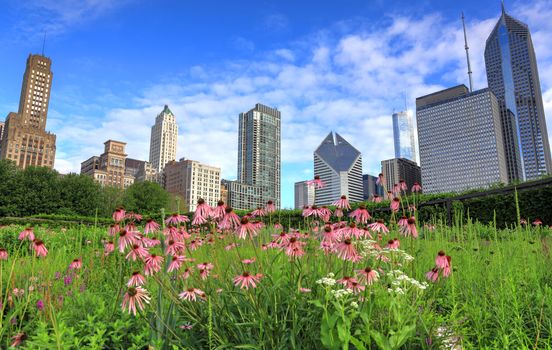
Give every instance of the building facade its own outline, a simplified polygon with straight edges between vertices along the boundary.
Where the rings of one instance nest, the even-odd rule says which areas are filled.
[[[178,135],[178,126],[174,115],[167,105],[165,105],[163,110],[156,118],[155,124],[151,128],[150,148],[149,161],[153,166],[157,173],[161,173],[167,163],[170,161],[176,160],[176,156]]]
[[[141,160],[130,158],[126,158],[125,163],[125,173],[126,175],[134,177],[135,182],[142,182],[147,181],[154,182],[158,182],[158,175],[156,170],[151,163]]]
[[[18,167],[25,168],[29,166],[41,166],[50,168],[54,167],[56,148],[56,136],[46,131],[46,125],[53,74],[51,70],[51,60],[41,55],[29,55],[23,79],[18,113],[10,112],[6,119],[0,150],[0,159],[9,159],[15,162]]]
[[[4,122],[0,122],[0,156],[1,154],[1,149],[3,134],[4,130],[4,126],[5,126]]]
[[[395,113],[392,114],[395,157],[396,158],[402,158],[411,160],[417,162],[416,146],[414,132],[412,112],[407,110]]]
[[[552,172],[552,163],[541,90],[536,58],[528,26],[507,14],[503,7],[501,16],[487,40],[485,48],[485,62],[489,87],[498,100],[502,125],[509,180],[527,180],[534,179]]]
[[[181,159],[178,162],[172,161],[166,164],[164,174],[165,188],[168,192],[182,197],[187,208],[191,211],[195,211],[197,207],[197,203],[200,198],[204,200],[209,206],[216,206],[218,201],[221,199],[220,186],[221,182],[220,177],[220,168],[203,164],[197,161],[186,159]]]
[[[294,209],[301,209],[305,206],[310,206],[314,204],[315,196],[315,190],[314,186],[308,186],[306,181],[302,181],[294,183]]]
[[[92,177],[103,186],[110,186],[123,189],[128,187],[134,183],[134,176],[127,174],[125,165],[127,155],[125,152],[126,143],[113,140],[109,140],[104,143],[104,153],[99,156],[94,156],[81,163],[81,174],[87,175]]]
[[[248,210],[263,206],[267,203],[262,198],[262,187],[255,185],[249,185],[238,181],[224,180],[223,178],[222,182],[227,190],[227,205],[235,209],[242,210]]]
[[[416,110],[423,189],[425,193],[454,192],[459,192],[474,188],[485,188],[492,184],[500,182],[508,183],[508,172],[501,126],[499,103],[493,93],[488,89],[478,90],[470,93],[465,84],[454,87],[425,96],[416,99],[417,112]]]
[[[374,195],[383,196],[384,194],[382,185],[378,185],[376,182],[378,178],[377,176],[373,176],[368,174],[364,174],[362,175],[363,181],[363,200],[370,200]]]
[[[254,108],[247,112],[240,113],[239,118],[238,157],[238,182],[252,186],[258,186],[261,191],[261,200],[265,205],[270,199],[279,210],[281,203],[280,193],[281,161],[281,115],[279,110],[257,103]],[[252,202],[248,209],[256,207]]]
[[[315,205],[328,205],[339,199],[342,195],[346,195],[350,202],[358,202],[363,200],[362,158],[360,152],[351,145],[343,138],[339,134],[330,132],[326,138],[321,143],[314,153],[314,175],[319,177],[325,183],[325,187],[316,190],[315,197]]]
[[[388,159],[381,162],[383,177],[384,175],[386,189],[391,192],[395,184],[399,184],[401,180],[404,180],[408,188],[406,192],[410,193],[413,185],[416,183],[420,184],[422,183],[421,168],[414,162],[408,159],[398,158]]]

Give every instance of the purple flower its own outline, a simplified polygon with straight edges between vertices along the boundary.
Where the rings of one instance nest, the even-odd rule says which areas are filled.
[[[42,300],[38,300],[36,305],[38,310],[41,311],[44,309],[44,302]]]
[[[55,272],[55,279],[58,280],[61,278],[61,273],[59,272]]]
[[[64,278],[64,283],[66,286],[72,283],[72,279],[73,280],[71,275],[66,275]]]

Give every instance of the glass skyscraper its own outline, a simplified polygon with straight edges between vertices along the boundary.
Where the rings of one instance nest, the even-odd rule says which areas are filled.
[[[238,163],[238,182],[254,186],[260,187],[261,198],[261,202],[265,204],[270,200],[273,201],[276,208],[280,208],[281,144],[281,113],[276,109],[260,104],[256,104],[254,108],[247,112],[240,113],[239,118]]]
[[[509,181],[534,179],[551,172],[552,164],[539,78],[535,54],[528,26],[507,14],[503,7],[501,16],[487,40],[485,50],[485,61],[489,88],[497,98],[499,102]]]
[[[401,111],[392,115],[393,125],[394,144],[395,154],[395,158],[402,158],[411,160],[417,163],[416,149],[414,135],[413,119],[411,111]]]

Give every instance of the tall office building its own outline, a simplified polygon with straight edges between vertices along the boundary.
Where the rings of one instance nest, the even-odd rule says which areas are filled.
[[[170,161],[176,160],[176,156],[178,133],[178,126],[174,115],[167,105],[165,105],[163,110],[156,118],[155,124],[152,126],[151,131],[150,147],[149,162],[151,163],[158,173],[162,172],[166,164]]]
[[[26,65],[21,92],[18,113],[9,113],[6,119],[0,150],[0,159],[9,159],[15,162],[18,167],[25,168],[29,166],[41,166],[53,168],[55,159],[56,145],[56,135],[45,131],[53,74],[51,70],[51,59],[41,55],[29,55]]]
[[[264,207],[266,204],[262,196],[261,186],[251,185],[236,181],[227,180],[223,179],[221,182],[226,191],[226,204],[234,209],[245,210],[254,209],[261,206]]]
[[[305,206],[309,206],[314,204],[315,194],[315,190],[314,186],[308,186],[306,181],[302,181],[294,183],[294,209],[301,209]]]
[[[195,211],[197,207],[197,203],[200,198],[204,200],[209,206],[216,206],[221,197],[220,189],[221,191],[220,168],[203,164],[197,161],[186,159],[180,159],[178,162],[174,161],[169,162],[165,167],[164,175],[165,179],[165,189],[170,193],[181,196],[189,211]]]
[[[412,186],[416,183],[421,184],[422,182],[420,165],[419,167],[416,163],[408,159],[400,158],[392,158],[394,159],[384,160],[381,163],[383,176],[385,180],[385,186],[388,191],[393,191],[394,185],[399,184],[402,179],[407,184],[407,193],[411,193]]]
[[[1,149],[3,134],[4,130],[4,126],[5,126],[4,122],[0,122],[0,156],[1,154]]]
[[[495,95],[499,103],[504,139],[508,171],[508,177],[510,181],[517,179],[524,180],[534,179],[552,172],[552,164],[540,84],[535,54],[530,33],[527,25],[512,17],[506,13],[503,6],[501,16],[487,40],[485,50],[485,61],[489,88]]]
[[[416,147],[414,133],[414,129],[411,111],[408,110],[395,113],[392,114],[393,126],[394,145],[395,153],[395,158],[402,158],[411,160],[417,163]]]
[[[330,132],[326,138],[321,143],[314,153],[314,175],[319,177],[325,183],[325,187],[316,190],[315,205],[328,205],[340,198],[341,195],[346,195],[350,202],[358,202],[363,200],[362,158],[361,153],[338,134]]]
[[[126,188],[134,183],[135,178],[126,171],[126,160],[127,155],[125,152],[126,143],[119,141],[109,140],[104,143],[104,153],[99,156],[94,156],[81,163],[81,174],[91,176],[92,178],[103,186],[109,186],[121,188]]]
[[[238,181],[245,184],[260,187],[261,195],[261,200],[265,203],[271,200],[278,209],[280,208],[281,145],[281,113],[276,109],[257,103],[254,108],[247,112],[240,113],[239,118],[238,163]]]
[[[382,196],[384,195],[383,190],[383,185],[379,185],[376,183],[378,178],[377,176],[373,176],[368,174],[364,174],[362,175],[363,181],[363,198],[365,201],[371,199],[375,195]]]
[[[462,191],[472,188],[483,188],[498,182],[507,183],[508,179],[500,117],[499,103],[494,95],[488,88],[476,91],[470,93],[465,84],[424,96],[416,99],[416,112],[419,142],[422,182],[425,193],[454,192]]]

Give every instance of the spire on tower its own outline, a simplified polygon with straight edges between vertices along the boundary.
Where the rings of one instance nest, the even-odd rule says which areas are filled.
[[[501,10],[503,15],[504,15],[506,11],[505,10],[504,0],[502,0],[501,3]]]
[[[463,30],[465,45],[466,54],[468,71],[469,81],[470,92],[474,91],[473,90],[473,84],[471,66],[469,52],[469,48],[467,40],[467,36],[463,11],[461,17],[462,20]]]

